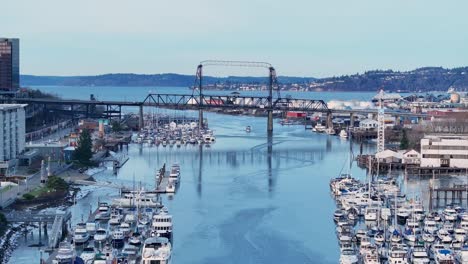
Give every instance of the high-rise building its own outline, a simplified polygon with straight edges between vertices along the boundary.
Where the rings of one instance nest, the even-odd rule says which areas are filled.
[[[11,38],[13,39],[5,38],[0,38],[0,91],[5,91],[12,92],[16,91],[19,87],[20,74],[19,71],[19,39]]]
[[[10,167],[15,164],[19,155],[24,151],[25,145],[25,104],[0,104],[0,172]]]

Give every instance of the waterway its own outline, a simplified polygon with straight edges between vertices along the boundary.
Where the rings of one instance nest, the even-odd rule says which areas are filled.
[[[323,134],[315,134],[301,126],[281,126],[275,121],[274,133],[269,143],[266,133],[266,119],[262,117],[232,116],[206,112],[210,127],[215,133],[218,141],[210,147],[188,146],[170,148],[130,145],[128,151],[130,159],[116,176],[109,170],[94,176],[98,181],[110,181],[132,186],[154,187],[154,173],[164,164],[181,163],[181,187],[172,198],[164,197],[164,202],[174,219],[174,240],[173,263],[237,263],[338,263],[339,249],[335,233],[335,227],[332,217],[335,207],[329,191],[329,179],[338,175],[345,164],[350,147],[349,141]],[[54,93],[67,98],[86,99],[92,93],[100,100],[140,100],[152,89],[144,87],[125,88],[115,87],[36,87],[44,91]],[[109,201],[119,193],[115,189],[99,188],[70,208],[73,215],[73,224],[87,216],[90,209],[95,209],[98,201]],[[32,263],[39,260],[40,249],[27,246],[36,242],[39,236],[35,233],[19,240],[19,247],[12,255],[9,263]],[[352,100],[369,100],[375,93],[292,93],[294,97],[322,99],[326,101],[333,99]],[[157,92],[191,93],[188,88],[154,88]],[[365,171],[353,165],[351,171],[354,176],[364,179]],[[366,144],[362,150],[366,153],[374,152],[374,146]],[[252,133],[246,133],[244,128],[248,125],[252,126]],[[361,151],[359,145],[353,145],[354,153]],[[197,116],[195,111],[184,114]]]

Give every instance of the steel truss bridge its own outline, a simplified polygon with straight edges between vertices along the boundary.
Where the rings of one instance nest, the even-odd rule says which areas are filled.
[[[153,93],[149,94],[141,101],[116,101],[108,100],[102,101],[93,99],[89,100],[61,99],[25,98],[4,97],[0,99],[1,103],[19,103],[42,106],[43,113],[47,115],[50,111],[65,113],[74,116],[114,118],[122,118],[122,107],[139,107],[139,126],[143,128],[143,107],[153,107],[168,108],[180,110],[199,110],[199,127],[203,126],[203,111],[216,109],[229,110],[258,110],[267,112],[268,121],[267,132],[273,131],[273,111],[299,111],[312,113],[318,112],[327,114],[327,123],[331,124],[332,113],[349,114],[352,119],[354,114],[377,114],[377,109],[353,110],[339,110],[329,109],[323,100],[307,99],[300,99],[289,97],[281,98],[275,70],[271,64],[263,62],[219,61],[202,61],[197,68],[194,90],[191,94],[167,94]],[[234,93],[227,95],[207,95],[203,93],[203,70],[204,66],[216,66],[262,68],[268,69],[268,96],[247,96]],[[407,112],[387,111],[385,113],[395,116],[409,116],[421,118],[427,117],[427,114],[416,114]],[[273,96],[275,90],[277,96]]]

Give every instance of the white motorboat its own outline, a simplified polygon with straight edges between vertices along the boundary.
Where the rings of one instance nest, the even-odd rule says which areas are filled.
[[[466,240],[467,232],[465,229],[460,228],[456,228],[454,231],[454,238],[458,241],[463,243]]]
[[[245,130],[248,134],[249,133],[251,132],[251,126],[247,126]]]
[[[113,230],[111,234],[112,244],[114,248],[119,248],[123,247],[124,243],[125,236],[123,232],[120,230]]]
[[[427,232],[423,233],[422,238],[425,243],[433,243],[435,240],[435,238],[433,234],[429,233],[425,233]]]
[[[455,257],[458,262],[458,263],[463,264],[468,264],[468,247],[463,247],[456,255]]]
[[[172,219],[172,215],[168,214],[166,209],[165,211],[163,207],[157,214],[153,215],[152,224],[152,235],[155,236],[165,237],[169,239],[171,242],[172,238],[172,226],[173,228]]]
[[[325,128],[325,133],[329,135],[335,135],[336,133],[335,129],[331,127],[326,129]]]
[[[152,237],[145,240],[142,252],[141,260],[141,264],[155,263],[162,264],[171,264],[171,259],[172,249],[171,244],[167,238],[161,237]]]
[[[319,123],[314,127],[313,131],[316,132],[321,133],[325,131],[326,128],[327,127]]]
[[[73,240],[75,244],[81,244],[86,243],[89,239],[90,237],[87,231],[86,224],[84,223],[78,223],[74,229]]]
[[[366,264],[380,264],[379,255],[377,250],[375,249],[372,250],[367,252],[363,255],[363,263]]]
[[[341,250],[341,253],[339,261],[340,264],[351,264],[358,263],[359,260],[355,250],[354,250],[350,248],[346,248]]]
[[[438,228],[436,222],[433,220],[425,220],[424,222],[424,226],[423,230],[428,233],[433,234],[437,232]]]
[[[176,189],[175,187],[175,183],[174,183],[171,181],[169,181],[165,189],[166,193],[175,193]]]
[[[120,225],[121,222],[123,217],[120,213],[116,212],[113,212],[110,217],[109,221],[109,225]]]
[[[410,259],[411,263],[416,264],[429,264],[430,262],[429,254],[428,253],[425,247],[421,246],[415,246],[412,251],[411,254]]]
[[[408,257],[408,253],[406,249],[400,246],[392,246],[389,251],[388,254],[388,263],[391,264],[409,264]]]
[[[174,184],[178,184],[180,181],[180,166],[178,164],[174,164],[173,166],[172,164],[171,170],[169,176],[169,181],[173,182]]]
[[[97,226],[95,222],[87,222],[86,225],[86,229],[90,236],[93,237],[97,230]]]
[[[129,223],[125,222],[122,222],[119,227],[119,230],[125,235],[123,236],[127,236],[131,231],[131,229]]]
[[[436,264],[455,264],[455,260],[454,255],[452,251],[448,249],[440,249],[436,251],[434,255],[434,259]]]
[[[367,207],[365,211],[364,218],[367,221],[376,221],[378,217],[378,208],[368,207]]]
[[[95,250],[94,252],[94,247],[91,247],[89,246],[84,248],[80,256],[83,259],[84,263],[92,263],[96,255]]]
[[[446,207],[442,213],[445,221],[456,221],[458,216],[456,210],[454,208],[450,207]]]
[[[123,249],[122,250],[122,254],[124,258],[124,259],[129,260],[127,259],[132,259],[136,258],[139,252],[139,248],[135,246],[131,245],[125,245]]]
[[[55,264],[67,264],[72,263],[72,262],[76,257],[75,249],[74,248],[72,244],[66,241],[59,243],[59,247],[56,255],[55,258],[52,263]]]
[[[157,200],[143,192],[140,191],[138,192],[127,193],[123,196],[119,198],[113,199],[112,204],[115,206],[126,207],[124,208],[139,206],[140,208],[147,207],[160,207],[161,205]]]
[[[437,236],[442,243],[451,243],[453,239],[452,238],[450,234],[446,229],[442,228],[437,231]]]
[[[342,129],[339,134],[340,138],[344,138],[344,139],[348,138],[348,134],[346,130]]]
[[[130,245],[136,246],[140,246],[142,243],[142,239],[141,241],[142,237],[141,234],[137,232],[133,233],[131,237],[130,237],[128,241]]]
[[[106,241],[108,236],[107,231],[107,230],[103,228],[98,228],[94,236],[94,240],[97,242],[102,242]]]
[[[95,217],[95,220],[108,220],[110,217],[110,208],[108,204],[106,203],[99,203],[98,211]]]

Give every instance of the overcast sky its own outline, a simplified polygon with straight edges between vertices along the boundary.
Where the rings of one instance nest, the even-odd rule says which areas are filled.
[[[468,1],[436,0],[279,0],[105,0],[1,0],[0,37],[20,37],[21,55],[21,73],[26,74],[51,75],[81,75],[130,72],[135,73],[160,73],[169,72],[194,74],[198,62],[208,59],[266,61],[274,65],[279,75],[309,76],[320,77],[355,73],[373,69],[385,69],[408,70],[424,66],[458,67],[468,65]],[[206,75],[222,75],[237,74],[239,70],[213,67]],[[251,73],[243,69],[245,74]]]

